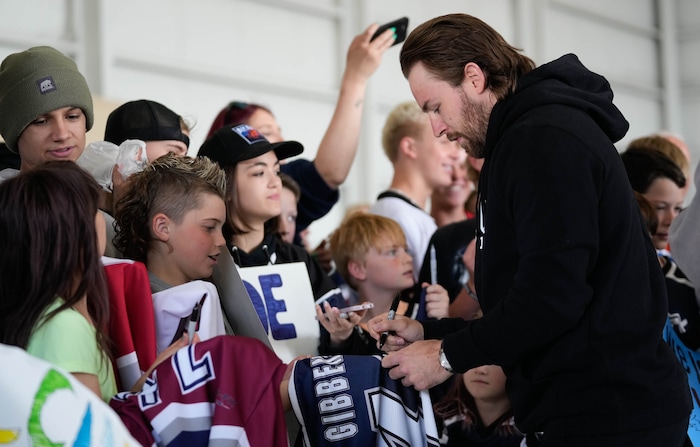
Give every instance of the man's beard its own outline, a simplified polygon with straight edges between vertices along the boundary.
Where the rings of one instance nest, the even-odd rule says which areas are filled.
[[[461,92],[462,106],[462,128],[459,134],[454,136],[458,137],[462,136],[463,140],[461,144],[469,156],[477,158],[484,158],[485,154],[485,142],[489,119],[492,108],[486,104],[474,102],[469,99],[466,94]]]

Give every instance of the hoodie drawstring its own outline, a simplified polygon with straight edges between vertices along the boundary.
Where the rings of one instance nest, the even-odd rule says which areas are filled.
[[[268,246],[269,245],[265,244],[261,247],[267,259],[267,263],[268,265],[272,265],[273,263],[271,256],[269,252]]]
[[[240,268],[242,266],[241,261],[240,254],[237,246],[233,245],[230,250],[234,261]]]

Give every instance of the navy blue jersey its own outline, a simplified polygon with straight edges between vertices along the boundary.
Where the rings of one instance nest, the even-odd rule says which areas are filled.
[[[680,338],[687,347],[696,351],[700,349],[700,312],[695,294],[695,290],[693,285],[670,257],[664,257],[666,261],[662,269],[665,277],[668,296],[668,310],[669,318]]]
[[[295,365],[289,393],[295,413],[302,426],[303,438],[305,447],[340,446],[439,446],[437,431],[430,398],[427,392],[418,392],[412,387],[407,387],[389,377],[387,369],[381,368],[381,356],[319,356],[299,361]]]

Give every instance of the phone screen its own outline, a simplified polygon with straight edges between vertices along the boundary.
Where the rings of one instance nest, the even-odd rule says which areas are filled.
[[[396,28],[396,38],[392,46],[402,42],[406,39],[408,22],[409,21],[408,17],[402,17],[402,18],[395,20],[380,26],[374,34],[370,40],[371,41],[376,38],[388,29],[392,28]]]

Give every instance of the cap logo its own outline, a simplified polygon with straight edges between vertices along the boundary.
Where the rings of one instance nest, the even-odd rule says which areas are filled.
[[[36,81],[36,82],[42,95],[55,91],[56,87],[53,78],[49,76]]]
[[[253,144],[259,142],[263,142],[267,139],[255,129],[246,124],[242,124],[234,127],[231,129],[236,133],[249,144]]]

